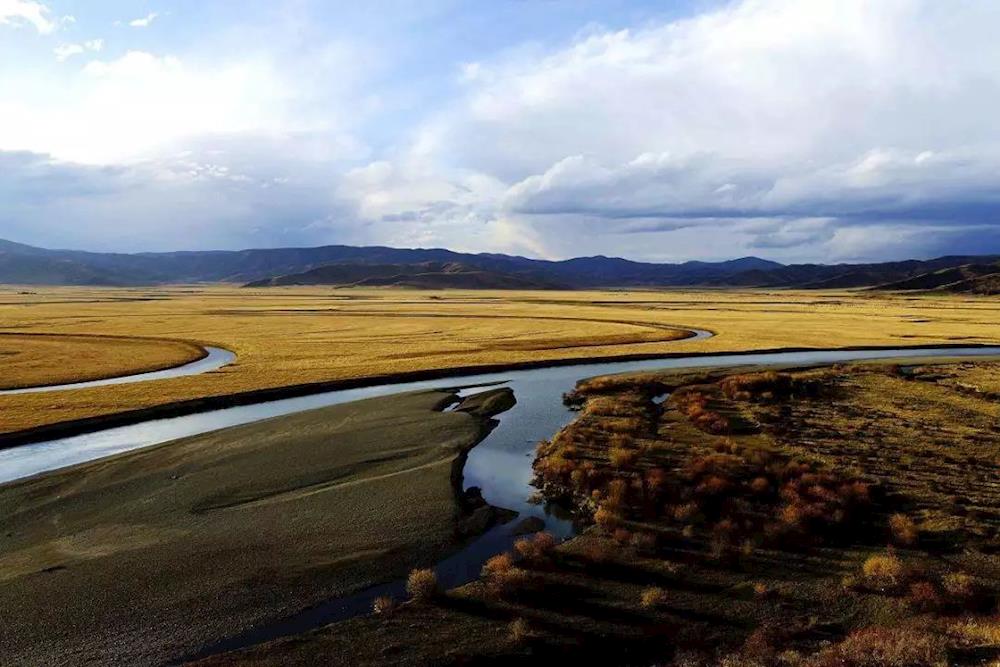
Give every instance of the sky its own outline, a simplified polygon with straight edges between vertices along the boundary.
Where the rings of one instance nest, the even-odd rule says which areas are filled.
[[[716,260],[753,255],[784,262],[872,261],[1000,251],[1000,3],[975,0],[698,0],[649,2],[617,0],[374,0],[362,3],[303,0],[0,0],[0,238],[47,247],[113,251],[225,249],[333,244],[435,247],[556,259],[601,254],[651,261]]]

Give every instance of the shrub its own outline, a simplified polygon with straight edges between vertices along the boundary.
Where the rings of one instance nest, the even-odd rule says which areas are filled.
[[[489,591],[496,595],[506,595],[519,588],[526,582],[527,576],[525,571],[514,566],[513,557],[508,553],[503,553],[489,559],[482,568],[482,575]]]
[[[606,531],[610,531],[620,522],[620,518],[617,514],[602,506],[598,508],[594,515],[594,521],[600,528]]]
[[[544,532],[540,532],[535,534],[532,538],[523,538],[516,541],[513,548],[520,558],[529,562],[539,562],[545,560],[550,554],[557,544],[556,540],[550,533]]]
[[[515,552],[521,560],[532,561],[535,557],[535,549],[533,541],[529,538],[522,538],[515,541],[513,547]]]
[[[429,569],[416,569],[410,572],[407,581],[406,589],[408,593],[414,600],[421,601],[426,601],[435,597],[438,592],[438,582],[437,577],[433,570]]]
[[[707,496],[716,496],[721,495],[727,491],[730,487],[730,482],[724,477],[717,475],[709,475],[697,486],[695,490],[697,494]]]
[[[642,591],[640,598],[640,603],[643,608],[651,609],[656,608],[666,603],[668,597],[667,593],[664,589],[657,587],[648,587]]]
[[[551,533],[545,532],[540,532],[535,534],[533,541],[538,552],[542,555],[548,555],[554,550],[558,543],[555,537]]]
[[[486,561],[481,571],[482,577],[489,578],[508,572],[514,568],[514,564],[513,559],[509,553],[503,553],[492,557]]]
[[[770,492],[771,486],[769,480],[765,477],[757,477],[750,483],[750,488],[753,493],[759,495],[764,495]]]
[[[508,627],[508,635],[512,643],[517,644],[521,644],[530,638],[530,629],[527,621],[524,618],[520,617],[510,623]]]
[[[901,560],[893,553],[870,556],[862,565],[862,574],[868,583],[880,589],[891,588],[899,585],[904,577],[905,569]]]
[[[395,601],[390,596],[378,596],[373,602],[373,611],[375,614],[384,615],[391,613],[396,607]]]
[[[668,475],[662,468],[655,468],[648,471],[645,475],[645,481],[646,487],[650,493],[656,494],[662,491],[666,485],[668,480]]]
[[[906,515],[897,513],[890,517],[889,524],[893,540],[897,544],[903,546],[913,546],[918,541],[919,533],[915,523]]]
[[[796,504],[789,504],[782,508],[779,515],[781,523],[789,527],[796,527],[800,526],[804,518],[804,507]]]
[[[606,503],[610,506],[616,508],[622,508],[626,503],[628,488],[628,484],[626,480],[622,479],[615,479],[607,484],[607,498]]]
[[[975,585],[971,576],[965,573],[957,572],[946,574],[942,579],[942,586],[944,590],[950,598],[950,602],[961,605],[965,605],[976,596]]]
[[[695,518],[700,512],[700,508],[696,503],[692,502],[677,506],[673,510],[673,518],[680,522],[688,522]]]
[[[970,618],[957,623],[949,628],[949,633],[957,637],[963,644],[972,645],[1000,646],[1000,616],[991,618]]]
[[[944,641],[939,637],[930,633],[912,629],[894,628],[868,628],[853,632],[841,642],[821,652],[806,663],[810,667],[933,667],[948,665],[948,657]]]
[[[838,495],[845,501],[854,504],[866,504],[870,503],[870,486],[864,482],[858,481],[854,481],[841,485],[838,489]]]
[[[612,466],[616,468],[621,468],[633,465],[639,458],[639,451],[620,447],[609,449],[609,460]]]
[[[909,601],[917,610],[924,611],[931,611],[940,607],[941,599],[936,587],[930,581],[919,581],[911,584],[909,590]]]
[[[731,475],[741,467],[742,463],[742,459],[734,455],[722,453],[714,453],[693,458],[688,464],[686,468],[687,475],[692,478],[696,478],[702,475],[711,474],[716,474]]]

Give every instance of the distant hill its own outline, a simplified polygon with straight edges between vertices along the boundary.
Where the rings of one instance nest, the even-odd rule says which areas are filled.
[[[0,249],[0,281],[8,283],[30,285],[63,285],[108,286],[127,284],[132,282],[130,277],[111,270],[105,270],[88,264],[65,258],[40,256],[28,254],[14,254]]]
[[[948,256],[927,260],[909,260],[894,262],[859,264],[836,264],[832,265],[814,264],[780,265],[776,268],[750,270],[727,277],[716,284],[727,286],[780,287],[796,287],[810,289],[847,289],[877,286],[899,282],[934,271],[961,266],[969,263],[1000,260],[998,256]]]
[[[435,289],[566,289],[561,285],[553,282],[537,280],[517,275],[483,270],[457,262],[425,262],[414,264],[340,264],[328,265],[300,273],[286,275],[248,283],[246,287],[288,286],[303,285],[378,286],[390,286]]]
[[[907,279],[879,285],[875,289],[882,290],[905,291],[913,290],[961,293],[994,294],[1000,293],[1000,262],[981,264],[965,264],[920,274]]]
[[[700,285],[727,278],[750,268],[763,270],[781,267],[778,263],[753,257],[721,262],[687,262],[680,264],[657,264],[600,256],[551,261],[491,253],[477,254],[459,253],[444,249],[403,249],[384,247],[325,246],[310,248],[283,248],[230,251],[202,251],[124,254],[45,249],[0,240],[0,253],[35,258],[35,271],[0,271],[0,283],[89,285],[96,284],[135,285],[212,282],[249,283],[302,273],[334,265],[410,265],[431,262],[460,264],[486,273],[503,274],[510,280],[515,276],[524,284],[560,285],[571,288],[618,286],[639,286]],[[69,261],[79,267],[78,275],[55,269]]]
[[[581,257],[556,262],[494,253],[472,254],[440,249],[401,249],[378,246],[360,247],[335,245],[318,247],[124,254],[46,249],[0,240],[0,283],[40,285],[141,285],[219,282],[246,284],[383,284],[435,287],[507,287],[512,289],[695,286],[837,289],[883,286],[887,289],[905,289],[897,285],[930,273],[972,265],[990,265],[1000,260],[1000,256],[961,256],[867,264],[808,264],[786,265],[752,256],[721,262],[647,263],[606,256]],[[970,292],[989,289],[990,280],[966,286]]]

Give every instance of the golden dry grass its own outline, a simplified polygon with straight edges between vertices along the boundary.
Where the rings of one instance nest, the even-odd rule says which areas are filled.
[[[996,342],[1000,300],[978,297],[875,296],[849,292],[737,291],[599,291],[559,292],[425,291],[385,289],[284,288],[251,290],[223,286],[132,289],[52,288],[23,293],[14,289],[0,290],[0,333],[102,335],[180,340],[225,347],[237,353],[238,362],[217,372],[162,381],[44,394],[0,397],[4,432],[72,419],[202,397],[303,383],[391,375],[404,372],[587,357],[805,347]],[[80,348],[68,348],[63,355],[52,355],[52,368],[34,367],[34,377],[78,369],[82,376],[57,380],[90,379],[82,365],[67,364]],[[677,327],[706,328],[718,335],[706,341],[677,341]],[[107,358],[87,365],[111,369],[122,356],[111,349]]]
[[[193,361],[204,355],[201,347],[184,341],[149,338],[29,334],[0,334],[0,360],[4,371],[0,383],[0,389],[9,389],[85,381],[133,374],[169,368]]]

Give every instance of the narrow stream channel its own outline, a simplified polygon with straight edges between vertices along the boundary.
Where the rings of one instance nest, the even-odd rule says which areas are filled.
[[[531,504],[532,457],[537,441],[551,437],[574,417],[562,403],[562,395],[580,379],[597,375],[650,370],[755,365],[810,365],[884,358],[912,360],[935,356],[971,358],[1000,355],[1000,347],[964,347],[956,348],[841,350],[695,356],[621,362],[606,362],[475,375],[336,391],[159,420],[0,451],[0,482],[7,481],[106,456],[220,428],[369,397],[430,388],[455,387],[501,383],[513,388],[518,404],[499,418],[500,423],[470,454],[464,470],[464,487],[479,487],[487,503],[519,512],[517,520],[494,528],[435,565],[439,580],[446,588],[474,581],[487,558],[510,548],[516,538],[515,527],[526,517],[537,517],[545,522],[545,529],[563,539],[575,534],[573,522],[548,506]],[[373,599],[384,594],[402,599],[404,583],[396,580],[345,598],[328,601],[289,618],[278,620],[204,648],[188,659],[244,647],[307,630],[370,611]]]
[[[16,389],[0,390],[0,396],[21,394],[54,392],[75,389],[160,380],[204,373],[216,370],[235,361],[236,355],[231,351],[217,347],[205,346],[207,355],[201,359],[171,368],[103,379],[55,385],[49,385]]]

